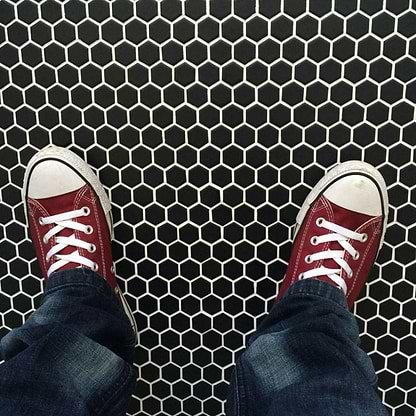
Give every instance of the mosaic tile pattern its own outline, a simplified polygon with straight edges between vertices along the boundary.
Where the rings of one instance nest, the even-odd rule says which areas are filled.
[[[140,346],[136,352],[140,377],[129,415],[221,415],[234,360],[241,353],[245,341],[266,313],[284,274],[291,248],[291,228],[304,197],[329,167],[343,160],[364,159],[380,169],[388,185],[391,202],[390,222],[384,246],[363,297],[355,307],[362,334],[363,348],[368,351],[377,370],[382,398],[395,416],[415,415],[416,226],[415,104],[416,100],[416,0],[238,0],[88,1],[1,1],[0,11],[0,337],[23,322],[39,302],[43,283],[25,227],[20,192],[25,165],[36,151],[50,143],[69,147],[85,158],[98,173],[112,199],[116,223],[114,248],[117,272],[140,327]]]

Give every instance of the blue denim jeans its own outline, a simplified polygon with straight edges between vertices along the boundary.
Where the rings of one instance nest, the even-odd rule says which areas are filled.
[[[125,415],[130,397],[135,387],[137,375],[133,365],[135,338],[130,323],[113,291],[104,279],[87,269],[74,269],[53,274],[47,283],[42,305],[31,316],[23,326],[11,332],[1,339],[0,350],[6,362],[0,366],[0,415],[7,416],[79,416],[101,415],[118,416]]]
[[[250,340],[247,349],[238,360],[233,374],[227,408],[227,416],[298,416],[302,415],[349,416],[384,416],[388,414],[376,392],[377,378],[371,361],[365,352],[359,348],[359,334],[356,320],[348,309],[345,296],[338,288],[327,283],[311,279],[297,282],[289,288],[279,303],[275,305]]]
[[[6,362],[0,366],[0,412],[2,416],[114,416],[125,415],[129,399],[135,387],[136,373],[133,364],[135,338],[129,322],[115,296],[105,280],[87,269],[75,269],[54,274],[47,283],[42,305],[21,328],[13,330],[1,340],[0,350]],[[293,285],[264,321],[250,341],[247,349],[238,360],[231,384],[227,410],[228,416],[323,415],[387,415],[375,391],[376,377],[370,360],[358,346],[358,329],[354,318],[347,309],[344,295],[333,286],[314,280],[304,280]]]

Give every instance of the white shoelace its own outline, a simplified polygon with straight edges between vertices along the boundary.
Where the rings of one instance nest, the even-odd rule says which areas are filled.
[[[337,241],[344,250],[328,250],[315,253],[305,257],[305,262],[309,264],[315,261],[330,259],[334,260],[340,267],[337,269],[333,269],[321,266],[307,271],[299,275],[299,279],[303,279],[322,276],[327,276],[338,286],[342,289],[346,295],[347,287],[345,282],[341,275],[344,269],[348,278],[352,278],[353,272],[350,266],[343,258],[346,250],[350,254],[353,260],[358,260],[360,253],[350,244],[349,240],[354,240],[362,242],[366,241],[369,236],[365,233],[358,233],[336,224],[328,221],[322,218],[317,218],[316,225],[333,232],[331,233],[319,236],[313,236],[311,239],[311,245],[317,245],[323,243]]]
[[[94,271],[98,271],[98,265],[94,262],[85,257],[81,256],[78,251],[78,248],[82,248],[91,253],[96,252],[96,246],[92,244],[76,238],[74,233],[70,237],[56,236],[56,243],[48,252],[46,256],[46,263],[55,255],[57,259],[49,268],[47,272],[48,277],[55,271],[69,263],[76,263],[90,268]],[[46,217],[39,217],[39,224],[44,225],[57,224],[47,232],[43,238],[43,243],[47,244],[50,239],[65,229],[70,229],[80,231],[88,235],[93,233],[93,229],[91,226],[82,224],[72,220],[76,218],[90,215],[90,210],[87,206],[78,210],[70,211],[55,215]],[[76,250],[69,254],[58,254],[68,246],[76,247]]]

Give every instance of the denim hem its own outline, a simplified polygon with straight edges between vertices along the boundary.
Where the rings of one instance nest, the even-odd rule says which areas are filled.
[[[115,293],[114,291],[106,280],[98,274],[87,268],[75,268],[52,273],[46,281],[45,292],[45,296],[54,291],[68,285],[75,286],[73,285],[91,286],[104,292],[104,294],[110,297],[115,297]]]
[[[291,297],[295,295],[309,295],[321,297],[330,300],[347,309],[348,309],[347,299],[342,290],[331,284],[317,279],[309,278],[311,279],[304,279],[297,282],[290,286],[284,295],[283,294],[282,300]]]
[[[99,408],[94,409],[96,416],[107,415],[110,410],[120,401],[120,396],[130,397],[133,392],[134,391],[130,391],[130,394],[126,394],[126,390],[133,390],[133,387],[136,384],[137,374],[133,367],[129,363],[125,362],[124,367],[119,377],[118,381],[110,390],[105,392],[101,392],[100,397],[103,403]],[[97,400],[98,403],[101,400]],[[131,386],[133,382],[133,386]]]

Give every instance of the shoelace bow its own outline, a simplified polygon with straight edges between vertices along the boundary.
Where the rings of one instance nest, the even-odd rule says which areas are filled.
[[[91,253],[96,252],[96,246],[92,244],[76,238],[74,233],[70,237],[56,236],[56,244],[50,249],[46,255],[47,263],[55,255],[58,261],[51,264],[47,272],[48,277],[55,271],[69,263],[76,263],[90,268],[94,271],[98,271],[98,265],[89,259],[79,254],[78,248],[82,248]],[[72,221],[77,218],[90,215],[90,210],[87,206],[80,209],[66,212],[59,214],[46,217],[39,217],[39,224],[44,225],[57,224],[47,232],[43,238],[43,243],[47,244],[50,239],[65,229],[70,229],[80,231],[88,235],[92,234],[93,230],[91,226]],[[58,254],[63,250],[69,246],[77,248],[70,254]]]
[[[367,241],[368,235],[365,233],[358,233],[334,223],[328,221],[323,218],[318,218],[316,222],[317,226],[327,229],[331,233],[319,236],[313,236],[311,239],[311,244],[316,245],[328,242],[338,242],[344,250],[330,250],[322,251],[309,255],[305,257],[305,262],[309,264],[319,260],[332,259],[339,265],[339,269],[334,269],[321,266],[317,268],[312,269],[300,274],[299,279],[303,279],[323,276],[327,276],[346,293],[348,288],[341,274],[344,269],[348,278],[352,277],[353,273],[352,269],[344,258],[345,251],[349,253],[353,260],[358,260],[360,253],[350,244],[349,240],[353,240],[363,242]]]

